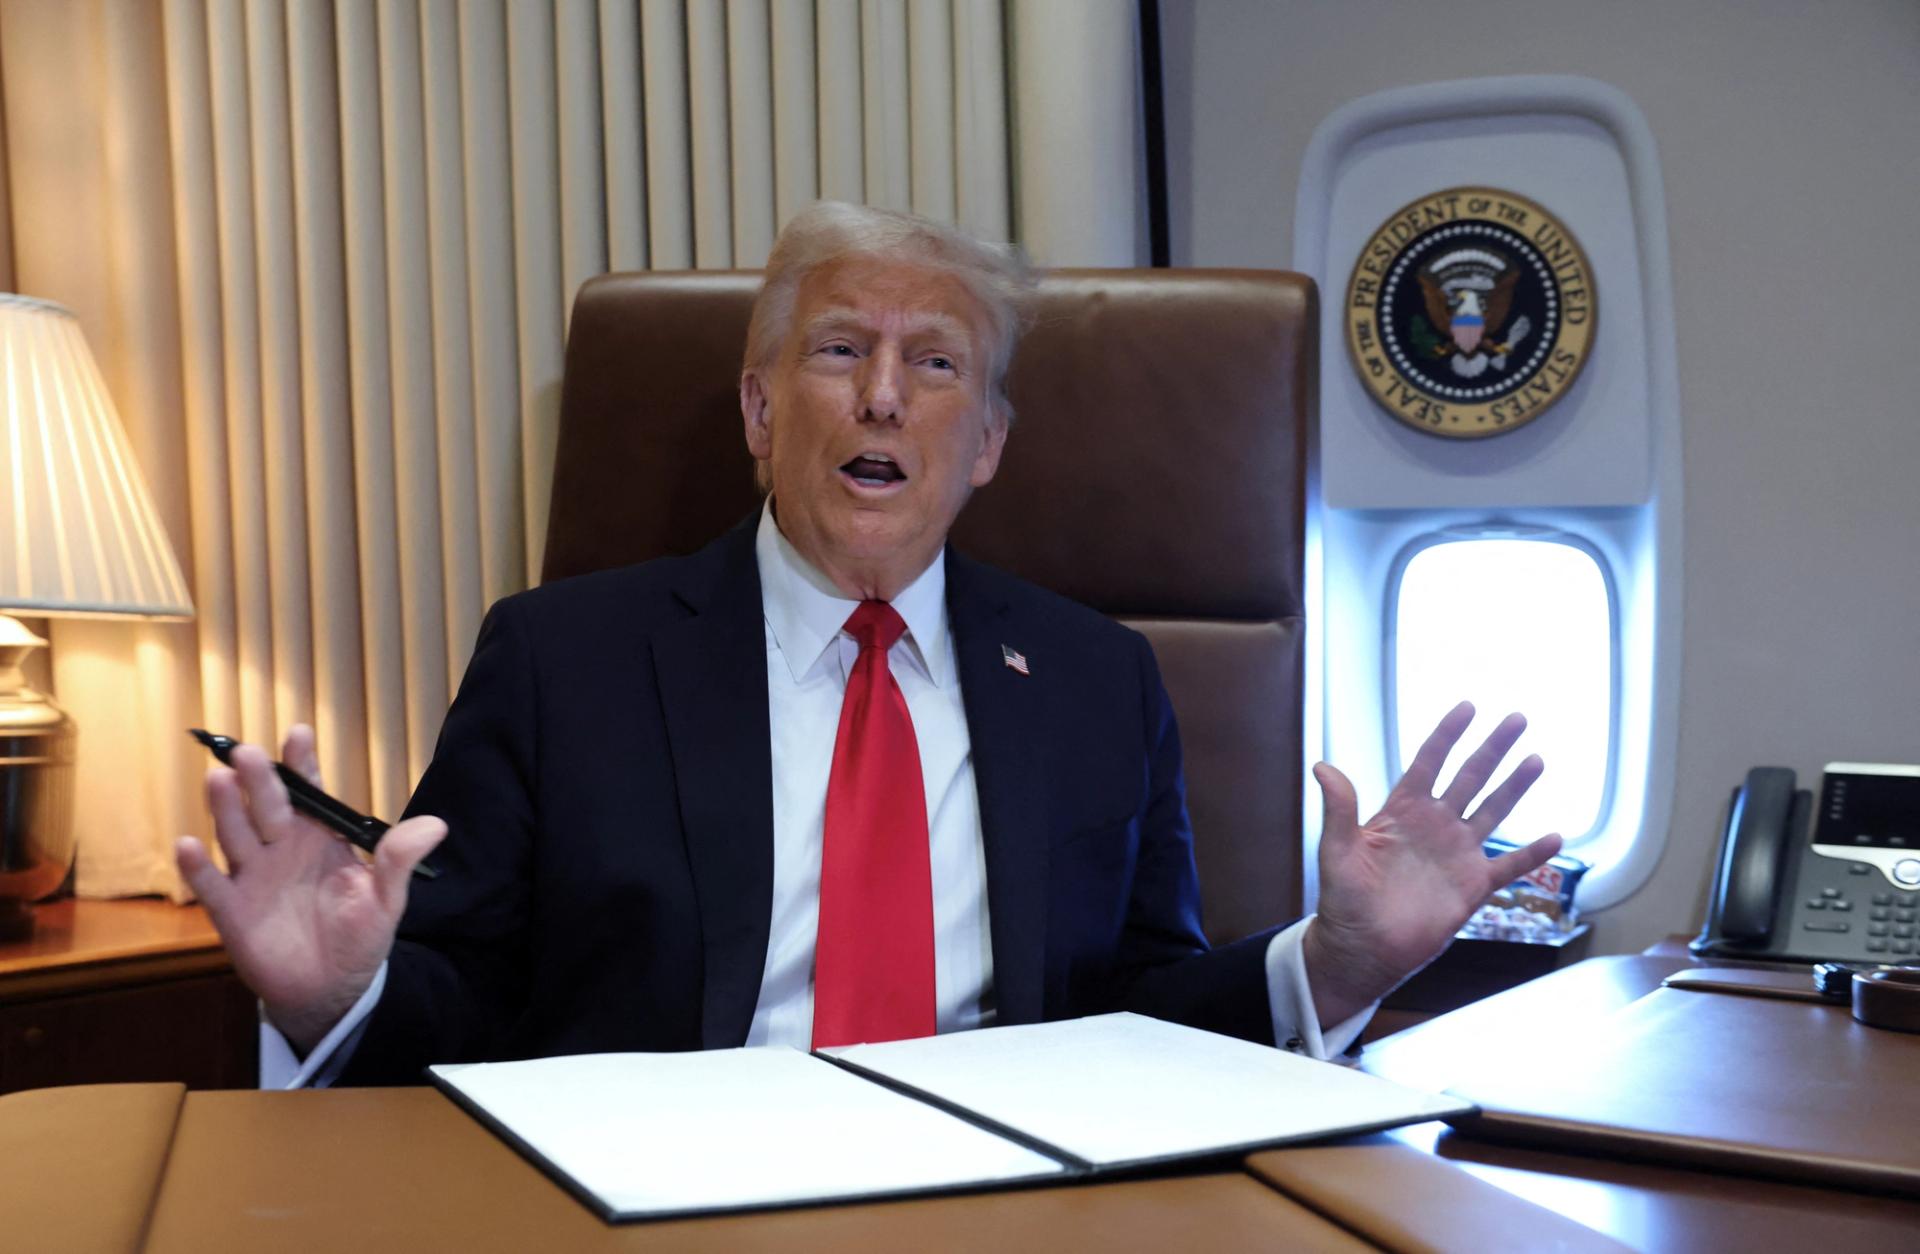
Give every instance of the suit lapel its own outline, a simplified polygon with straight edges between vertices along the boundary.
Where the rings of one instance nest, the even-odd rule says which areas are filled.
[[[968,727],[985,847],[997,1022],[1004,1024],[1038,1022],[1043,1010],[1048,854],[1044,771],[1033,748],[1043,711],[1044,672],[1026,676],[1005,663],[1003,645],[1023,652],[1039,642],[1022,639],[1019,623],[983,568],[949,551],[947,574],[949,614]]]
[[[773,889],[771,756],[763,610],[751,518],[690,563],[687,578],[676,591],[693,615],[655,635],[654,660],[678,789],[681,815],[701,922],[704,957],[702,1040],[707,1048],[739,1046],[745,1041],[759,993],[768,948]]]

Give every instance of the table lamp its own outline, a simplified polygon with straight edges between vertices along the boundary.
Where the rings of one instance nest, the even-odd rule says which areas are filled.
[[[184,579],[76,318],[59,304],[0,293],[0,938],[20,938],[33,930],[30,904],[59,890],[72,868],[75,848],[72,823],[76,726],[49,696],[28,687],[21,668],[29,652],[47,642],[7,613],[48,616],[188,618],[193,610]]]

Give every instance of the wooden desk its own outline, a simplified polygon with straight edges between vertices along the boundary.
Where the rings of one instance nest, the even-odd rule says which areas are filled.
[[[1123,1182],[609,1226],[434,1090],[406,1089],[270,1093],[182,1093],[175,1086],[116,1086],[35,1091],[0,1098],[0,1158],[22,1168],[0,1174],[0,1231],[12,1246],[39,1251],[112,1249],[164,1254],[217,1251],[489,1251],[754,1250],[1059,1250],[1085,1248],[1151,1252],[1197,1249],[1366,1251],[1377,1248],[1246,1174],[1228,1171]]]
[[[1384,1137],[1255,1155],[1244,1172],[1217,1168],[1144,1179],[612,1226],[600,1219],[437,1092],[425,1089],[186,1093],[176,1085],[119,1085],[38,1090],[0,1098],[0,1231],[23,1249],[163,1252],[246,1250],[469,1251],[678,1249],[707,1250],[1143,1250],[1553,1250],[1561,1254],[1620,1254],[1621,1244],[1486,1183],[1440,1158]]]
[[[1388,1134],[1391,1139],[1429,1151],[1519,1196],[1648,1251],[1755,1250],[1883,1251],[1912,1248],[1920,1226],[1920,1204],[1911,1200],[1629,1161],[1625,1159],[1496,1145],[1462,1136],[1435,1123]],[[1552,1067],[1556,1044],[1594,1030],[1608,1016],[1658,987],[1665,975],[1697,964],[1685,957],[1632,956],[1591,959],[1381,1041],[1362,1055],[1364,1069],[1416,1086],[1443,1088],[1485,1064],[1490,1048],[1502,1049],[1516,1067]]]
[[[1911,1248],[1920,1216],[1916,1201],[1600,1157],[1479,1143],[1432,1124],[1339,1144],[1255,1154],[1243,1174],[1217,1170],[1155,1179],[609,1227],[437,1093],[420,1089],[277,1093],[184,1093],[174,1085],[46,1089],[0,1098],[0,1234],[26,1248],[172,1251],[354,1248],[361,1251],[679,1248],[992,1249],[1559,1249],[1613,1248],[1600,1233],[1638,1250],[1818,1250],[1826,1254]],[[1629,957],[1594,959],[1414,1029],[1369,1050],[1367,1068],[1412,1083],[1439,1084],[1484,1060],[1490,1042],[1506,1042],[1518,1065],[1551,1066],[1554,1044],[1643,995],[1685,960]]]
[[[257,1029],[253,998],[233,975],[218,936],[202,910],[153,899],[111,901],[60,901],[36,908],[37,930],[30,939],[0,945],[0,1092],[64,1084],[173,1080],[193,1088],[250,1087],[256,1080]]]

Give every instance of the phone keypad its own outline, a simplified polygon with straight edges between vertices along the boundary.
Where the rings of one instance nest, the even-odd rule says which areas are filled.
[[[1810,952],[1818,953],[1887,956],[1888,961],[1912,961],[1920,949],[1920,893],[1881,890],[1882,879],[1878,876],[1864,885],[1846,879],[1820,886],[1807,885],[1797,913],[1797,928]],[[1851,876],[1874,874],[1874,868],[1864,863],[1850,863],[1845,874]],[[1848,919],[1856,911],[1863,916],[1857,932]],[[1829,875],[1838,876],[1837,867]]]

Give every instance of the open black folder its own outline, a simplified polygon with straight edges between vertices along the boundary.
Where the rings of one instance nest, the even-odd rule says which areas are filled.
[[[1001,1028],[811,1053],[781,1047],[673,1054],[606,1054],[430,1068],[432,1082],[606,1219],[618,1221],[900,1196],[1092,1177],[1464,1114],[1471,1105],[1259,1045],[1131,1014],[1113,1014],[1078,1020]]]

